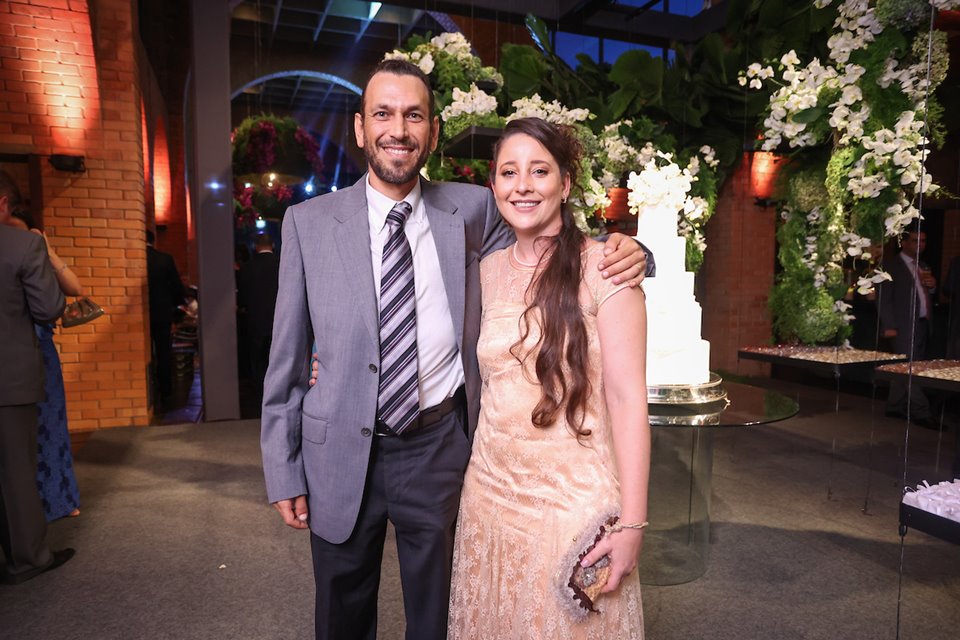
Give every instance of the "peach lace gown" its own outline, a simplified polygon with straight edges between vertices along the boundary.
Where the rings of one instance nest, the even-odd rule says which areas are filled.
[[[618,512],[619,490],[610,424],[603,397],[597,311],[607,298],[623,288],[602,279],[596,266],[602,257],[602,245],[591,241],[583,253],[584,263],[580,297],[589,340],[589,363],[592,385],[584,425],[594,432],[582,446],[562,421],[544,430],[531,424],[531,413],[541,394],[534,372],[535,354],[531,352],[524,368],[508,351],[520,337],[519,319],[526,306],[523,296],[535,270],[516,264],[510,248],[491,254],[481,264],[483,315],[478,350],[482,381],[481,414],[463,487],[454,555],[449,625],[450,640],[588,639],[609,640],[643,638],[642,605],[637,571],[625,579],[617,592],[599,597],[600,614],[590,613],[584,619],[570,592],[562,590],[572,569],[573,554],[590,544],[605,514]],[[536,343],[538,333],[533,326],[524,354]]]

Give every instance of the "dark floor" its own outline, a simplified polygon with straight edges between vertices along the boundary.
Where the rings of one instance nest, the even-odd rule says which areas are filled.
[[[920,429],[884,417],[882,402],[805,385],[762,380],[800,401],[800,415],[774,425],[714,431],[709,557],[704,575],[684,584],[643,587],[646,636],[652,640],[906,639],[956,640],[960,626],[960,547],[915,530],[898,535],[898,508],[904,477],[908,485],[947,479],[954,454],[955,418],[948,416],[949,432]],[[68,565],[18,587],[0,587],[0,635],[4,640],[91,639],[299,639],[311,637],[313,593],[308,536],[285,528],[265,501],[258,449],[259,422],[246,421],[98,430],[75,457],[82,498],[82,516],[53,522],[48,538],[55,547],[74,546],[78,554]],[[381,584],[380,639],[403,638],[403,618],[395,546],[388,537]],[[650,499],[671,502],[670,489],[662,489]],[[650,562],[646,554],[641,557],[641,576]]]

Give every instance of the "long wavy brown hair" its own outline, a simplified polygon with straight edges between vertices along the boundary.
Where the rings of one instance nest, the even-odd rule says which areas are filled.
[[[536,376],[542,387],[542,395],[532,414],[532,423],[539,428],[546,428],[555,424],[562,410],[569,429],[581,440],[591,435],[591,431],[583,426],[586,403],[591,387],[588,375],[588,338],[579,300],[582,273],[581,254],[585,237],[575,223],[568,203],[561,204],[561,229],[558,235],[538,237],[535,242],[547,246],[540,259],[542,268],[529,285],[526,297],[530,302],[520,320],[521,338],[509,351],[522,363],[520,348],[529,335],[532,322],[538,322],[541,330],[537,345],[539,349],[535,365]],[[529,136],[541,144],[559,165],[562,177],[569,177],[573,189],[576,185],[582,153],[582,148],[572,128],[564,125],[555,125],[538,118],[521,118],[508,123],[494,148],[494,171],[490,174],[496,179],[496,166],[502,144],[509,137],[522,134]]]

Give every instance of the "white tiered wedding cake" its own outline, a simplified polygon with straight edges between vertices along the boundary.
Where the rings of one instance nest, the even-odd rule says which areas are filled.
[[[694,274],[685,270],[685,239],[678,234],[678,211],[669,206],[647,207],[641,209],[638,216],[637,238],[653,252],[656,264],[656,276],[642,281],[646,299],[648,331],[647,336],[647,386],[682,385],[697,385],[707,383],[710,377],[709,366],[710,344],[701,338],[701,308],[694,296]]]

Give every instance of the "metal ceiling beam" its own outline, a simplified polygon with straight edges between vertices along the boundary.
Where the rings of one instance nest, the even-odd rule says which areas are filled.
[[[359,42],[366,32],[370,24],[373,20],[376,14],[374,13],[366,18],[360,20],[360,27],[358,32],[355,37],[355,42]],[[376,10],[379,11],[379,8]]]
[[[311,49],[316,46],[319,36],[320,32],[322,31],[328,15],[330,7],[330,3],[328,2],[318,20],[317,25],[313,33],[313,37],[311,47]]]
[[[289,107],[292,108],[295,100],[300,89],[303,78],[303,76],[298,76],[294,87],[289,100]]]
[[[283,4],[283,0],[277,0],[274,6],[274,13],[271,32],[269,39],[268,49],[272,47],[276,33]]]

